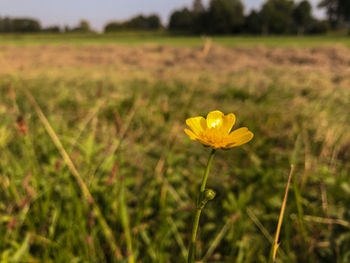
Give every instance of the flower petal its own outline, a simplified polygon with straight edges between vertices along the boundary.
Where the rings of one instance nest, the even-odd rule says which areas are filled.
[[[224,132],[228,134],[231,130],[234,125],[236,120],[236,116],[232,113],[228,114],[223,117],[223,124],[222,128]]]
[[[189,136],[191,140],[197,140],[198,138],[192,131],[188,129],[184,129],[184,132]]]
[[[198,135],[202,132],[207,128],[205,119],[203,117],[199,116],[197,117],[188,118],[186,121],[186,124],[191,128],[194,134]]]
[[[223,124],[223,119],[224,115],[221,111],[215,110],[217,111],[213,111],[209,113],[208,113],[206,121],[207,123],[207,127],[210,128],[214,128],[221,127]]]
[[[225,147],[226,148],[230,148],[238,146],[244,144],[248,142],[253,138],[254,134],[252,132],[248,131],[247,132],[241,135],[236,137],[236,136],[232,138],[232,142],[228,141]]]
[[[235,130],[229,134],[229,137],[230,139],[236,137],[240,136],[246,133],[247,131],[248,133],[248,128],[246,127],[242,127],[240,128]]]
[[[214,145],[210,143],[205,140],[201,139],[203,138],[198,138],[198,139],[202,145],[207,146],[212,146]]]

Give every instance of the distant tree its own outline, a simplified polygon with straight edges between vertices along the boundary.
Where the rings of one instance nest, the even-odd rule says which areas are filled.
[[[161,28],[162,27],[159,16],[154,14],[147,16],[140,15],[133,17],[130,19],[125,21],[119,22],[110,22],[105,26],[104,31],[107,32],[112,32],[126,30],[156,30]]]
[[[260,13],[254,10],[253,9],[245,19],[244,29],[246,33],[253,34],[261,34],[262,32],[262,18]]]
[[[334,27],[337,25],[339,19],[339,1],[337,0],[323,0],[319,3],[319,7],[321,8],[325,8],[328,19],[328,20],[333,28]]]
[[[194,34],[199,34],[208,33],[208,29],[210,25],[209,15],[202,2],[202,0],[195,0],[193,1],[192,12],[193,18],[192,25],[190,29]]]
[[[0,32],[5,32],[5,26],[4,19],[0,17]]]
[[[341,25],[345,23],[350,23],[350,1],[348,0],[322,0],[319,5],[320,8],[325,8],[328,18],[329,23],[334,27]]]
[[[134,17],[129,20],[125,22],[125,28],[129,29],[140,30],[150,30],[159,29],[161,26],[160,20],[158,16],[156,15],[147,16],[139,15],[135,17]]]
[[[3,21],[4,27],[4,32],[10,33],[8,32],[14,32],[13,24],[12,19],[11,19],[7,17],[6,18],[5,17]]]
[[[85,33],[93,32],[93,31],[90,26],[90,23],[86,20],[81,20],[77,26],[73,28],[69,28],[68,26],[65,26],[65,30],[63,31],[68,32]]]
[[[240,32],[242,28],[244,21],[244,13],[243,15],[244,8],[242,2],[239,0],[211,0],[209,7],[209,17],[211,26],[209,30],[215,34],[228,34]]]
[[[313,19],[313,20],[309,25],[307,28],[305,33],[308,34],[323,34],[327,32],[330,28],[330,25],[328,21],[320,21],[316,19]]]
[[[308,26],[310,26],[311,22],[313,22],[312,11],[312,7],[310,3],[306,0],[304,0],[300,2],[294,7],[293,14],[293,18],[297,31],[298,34],[304,34]]]
[[[3,18],[0,18],[0,32],[7,33],[14,32],[13,26],[13,22],[11,18],[7,17]]]
[[[169,22],[168,29],[171,31],[191,32],[193,27],[194,18],[193,14],[189,9],[185,8],[184,9],[175,11],[171,14]]]
[[[90,25],[90,23],[86,20],[81,20],[78,25],[78,26],[70,30],[70,32],[74,32],[85,33],[92,32]]]
[[[125,27],[129,29],[145,29],[146,22],[146,18],[142,15],[140,15],[135,17],[134,17],[130,19],[131,20],[125,22]]]
[[[155,14],[148,16],[147,27],[147,29],[152,30],[160,29],[162,26],[159,16]]]
[[[41,26],[39,22],[37,20],[28,18],[13,18],[15,19],[7,18],[3,18],[5,19],[0,19],[0,32],[10,32],[27,33],[38,32],[41,30]]]
[[[81,20],[79,24],[79,26],[80,30],[84,32],[88,32],[91,31],[90,24],[87,20]]]
[[[125,24],[118,22],[109,22],[106,26],[105,24],[104,31],[105,33],[121,31],[126,29],[125,26]]]
[[[71,31],[71,28],[67,25],[65,25],[63,29],[63,32],[67,33]]]
[[[263,25],[263,33],[268,34],[270,33],[275,34],[283,34],[290,33],[293,21],[292,14],[293,14],[294,4],[293,0],[267,0],[262,7],[261,13]]]
[[[198,14],[199,13],[203,13],[205,10],[204,6],[202,2],[202,0],[194,0],[193,3],[193,8],[192,8],[194,13]]]
[[[49,27],[44,28],[43,27],[42,32],[49,33],[59,33],[61,32],[61,28],[58,26],[51,26]]]

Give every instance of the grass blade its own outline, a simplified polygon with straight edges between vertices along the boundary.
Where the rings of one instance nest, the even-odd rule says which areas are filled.
[[[204,262],[212,255],[214,251],[220,243],[221,241],[224,237],[227,232],[233,224],[237,219],[238,218],[238,214],[236,214],[232,216],[230,220],[227,221],[215,238],[211,244],[205,255],[201,261]]]
[[[120,216],[123,229],[124,229],[126,242],[127,246],[127,254],[128,262],[130,263],[134,263],[135,261],[134,255],[133,252],[132,240],[130,226],[130,218],[128,212],[127,205],[125,199],[125,187],[124,182],[122,182],[119,199],[120,203]]]
[[[73,176],[76,180],[81,190],[84,197],[85,201],[93,206],[93,211],[97,218],[103,230],[106,240],[107,240],[112,251],[116,256],[120,255],[120,252],[113,235],[112,230],[111,230],[102,214],[101,210],[95,202],[87,186],[67,153],[58,137],[50,124],[36,101],[29,91],[25,90],[25,93],[35,110],[38,115],[40,120],[57,148],[68,167]]]
[[[272,262],[275,262],[276,258],[277,251],[279,247],[280,243],[279,242],[279,237],[282,224],[285,210],[288,194],[291,180],[294,170],[294,166],[292,163],[289,175],[284,197],[281,209],[279,218],[276,232],[273,246],[272,255]]]

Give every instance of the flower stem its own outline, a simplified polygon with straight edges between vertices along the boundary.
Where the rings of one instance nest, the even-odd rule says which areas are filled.
[[[198,198],[195,210],[195,215],[194,217],[192,231],[191,240],[188,257],[188,263],[193,263],[195,259],[195,245],[199,223],[199,221],[202,209],[203,209],[206,202],[203,205],[204,194],[207,180],[209,172],[216,150],[214,149],[213,148],[210,154],[205,172],[203,177],[202,182],[200,189],[199,198]]]

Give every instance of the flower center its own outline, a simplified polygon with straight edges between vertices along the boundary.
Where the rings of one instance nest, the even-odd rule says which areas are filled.
[[[206,141],[212,144],[213,145],[220,145],[224,142],[225,138],[225,135],[221,133],[220,129],[214,128],[217,127],[217,123],[215,122],[215,127],[208,129],[201,134],[201,137]]]

